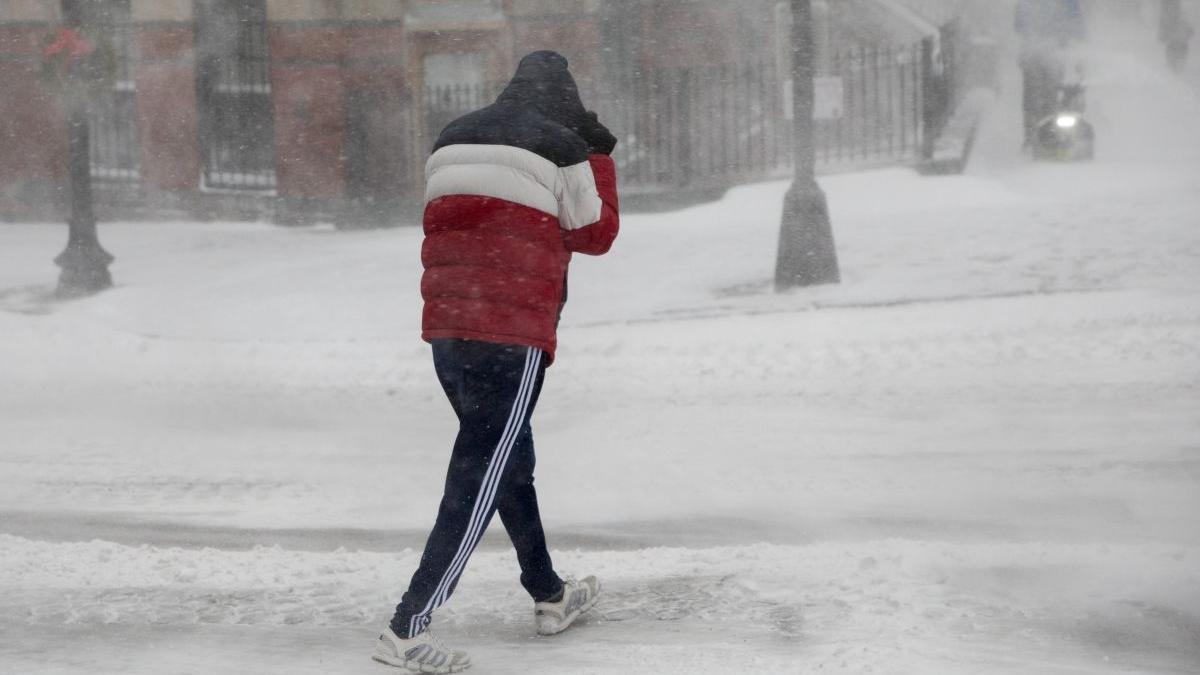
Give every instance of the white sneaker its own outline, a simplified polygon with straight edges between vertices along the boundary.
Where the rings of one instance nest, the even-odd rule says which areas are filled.
[[[386,627],[376,644],[375,653],[371,656],[375,661],[407,670],[414,673],[446,674],[463,671],[471,665],[470,658],[466,652],[449,649],[428,629],[415,637],[408,639],[399,638],[390,627]]]
[[[590,609],[597,601],[600,591],[600,582],[593,576],[588,576],[581,580],[565,579],[562,598],[557,602],[539,602],[535,604],[535,617],[538,633],[542,635],[551,635],[559,633],[566,629],[581,615]]]

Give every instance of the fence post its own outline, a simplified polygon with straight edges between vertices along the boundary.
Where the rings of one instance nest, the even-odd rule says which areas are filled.
[[[923,38],[920,45],[921,57],[920,63],[922,100],[921,113],[921,159],[929,160],[933,158],[936,137],[940,130],[940,104],[942,97],[941,75],[935,70],[935,40],[931,37]]]
[[[678,116],[673,125],[673,132],[676,136],[677,159],[676,157],[677,183],[678,187],[686,187],[692,183],[692,165],[690,93],[690,69],[680,69],[675,95],[677,104],[676,109]]]

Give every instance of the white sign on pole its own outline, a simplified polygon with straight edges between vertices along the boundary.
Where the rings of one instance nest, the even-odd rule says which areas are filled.
[[[815,94],[814,118],[820,120],[834,120],[842,117],[844,104],[844,92],[843,81],[841,77],[828,76],[814,78]]]
[[[844,105],[844,86],[842,78],[830,76],[814,77],[814,119],[821,120],[834,120],[842,117]],[[788,79],[783,82],[783,93],[784,113],[785,119],[793,119],[794,115],[793,103],[794,99],[792,79]]]

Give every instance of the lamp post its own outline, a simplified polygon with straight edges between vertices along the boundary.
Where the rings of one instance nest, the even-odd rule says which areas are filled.
[[[775,289],[780,291],[795,287],[840,282],[840,276],[826,198],[815,178],[815,153],[813,116],[815,95],[814,84],[816,54],[813,32],[813,17],[811,0],[791,0],[792,12],[791,46],[793,91],[795,178],[785,197],[776,264]]]
[[[88,68],[79,61],[69,62],[68,69],[75,69],[82,77],[69,76],[65,78],[64,98],[67,108],[69,187],[70,202],[69,236],[66,248],[54,261],[61,269],[57,292],[60,297],[77,297],[90,294],[111,287],[112,281],[108,266],[114,259],[99,243],[93,208],[90,161],[89,130],[87,111],[87,84],[84,80],[89,76]],[[63,25],[65,30],[77,32],[82,25],[82,12],[79,0],[62,0]]]

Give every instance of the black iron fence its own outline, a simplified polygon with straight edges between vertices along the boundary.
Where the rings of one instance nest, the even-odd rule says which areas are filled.
[[[790,124],[786,122],[781,81],[771,63],[713,65],[642,73],[626,90],[594,99],[601,120],[613,130],[620,141],[613,155],[625,189],[646,190],[709,186],[714,183],[734,183],[766,176],[783,169],[790,160]]]
[[[717,188],[790,174],[792,163],[791,93],[788,69],[770,61],[640,71],[620,89],[583,92],[620,141],[614,154],[623,191],[647,193]],[[940,37],[905,46],[844,49],[825,58],[817,88],[816,154],[819,167],[829,170],[920,161],[931,153],[933,139],[946,122],[956,99],[957,40],[954,24],[946,24]],[[197,85],[205,187],[271,191],[276,185],[274,125],[264,1],[200,0],[197,4]],[[423,190],[423,166],[436,134],[450,121],[493,100],[501,85],[491,84],[429,88],[416,92],[349,89],[346,98],[344,139],[347,198],[365,206],[414,200]],[[118,77],[112,96],[94,118],[93,141],[94,173],[111,177],[136,177],[138,152],[133,77]]]
[[[861,47],[836,54],[832,59],[832,79],[839,81],[844,109],[832,119],[818,120],[816,130],[818,161],[832,166],[913,161],[917,158],[921,142],[926,135],[923,109],[929,77],[921,62],[922,46],[915,45],[902,47]]]
[[[584,92],[585,101],[595,106],[602,120],[620,139],[614,154],[624,192],[648,192],[719,187],[790,174],[792,163],[791,85],[786,71],[772,61],[712,65],[641,72],[624,91],[599,94]],[[910,46],[848,49],[831,56],[818,83],[816,145],[818,164],[829,170],[920,160],[926,140],[944,118],[950,103],[945,84],[947,50],[937,50],[932,39]],[[397,111],[397,115],[415,121],[408,175],[419,181],[420,168],[437,133],[450,121],[493,100],[497,85],[427,88],[419,98],[419,110]],[[412,183],[409,188],[419,192],[420,183]]]
[[[793,128],[790,81],[774,62],[707,66],[647,74],[627,96],[599,101],[601,118],[617,132],[621,141],[614,155],[623,182],[628,189],[646,191],[727,185],[788,174],[791,170]],[[819,164],[831,168],[905,162],[917,159],[923,132],[923,80],[919,47],[856,49],[832,56],[827,72],[817,83],[816,151]]]
[[[422,129],[424,136],[432,141],[449,122],[466,113],[479,108],[493,101],[498,94],[501,86],[493,84],[464,84],[436,87],[428,87],[423,90],[421,100],[423,115]]]

